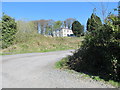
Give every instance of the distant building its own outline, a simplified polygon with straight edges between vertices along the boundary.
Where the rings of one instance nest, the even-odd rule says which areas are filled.
[[[54,31],[53,32],[53,36],[56,37],[63,37],[72,36],[73,34],[72,30],[67,28],[61,28],[59,29],[58,29]]]

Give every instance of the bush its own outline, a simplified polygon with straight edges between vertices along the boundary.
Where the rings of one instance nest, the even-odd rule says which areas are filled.
[[[1,32],[2,34],[2,48],[6,48],[13,44],[13,43],[15,36],[15,35],[17,31],[16,27],[16,23],[14,19],[9,16],[8,16],[4,14],[3,13],[2,20],[2,28]]]
[[[107,80],[111,79],[116,81],[120,81],[120,76],[119,72],[120,68],[120,43],[118,39],[116,39],[116,38],[118,34],[115,34],[118,32],[114,32],[112,28],[111,27],[107,25],[103,25],[96,30],[88,33],[85,37],[85,39],[82,44],[81,48],[77,51],[75,52],[73,56],[71,56],[68,63],[70,68],[75,70],[77,71],[81,71],[85,73],[88,73],[93,75],[97,75],[106,80]]]

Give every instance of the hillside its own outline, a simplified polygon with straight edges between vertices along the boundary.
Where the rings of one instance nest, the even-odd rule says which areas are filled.
[[[19,39],[19,37],[15,43],[13,43],[15,44],[5,49],[1,50],[0,49],[2,55],[7,54],[12,54],[25,53],[40,52],[56,51],[59,50],[75,49],[76,49],[80,46],[81,42],[83,39],[83,37],[78,38],[80,37],[48,37],[37,34],[37,35],[32,36],[27,38],[28,37],[24,38],[24,41]]]

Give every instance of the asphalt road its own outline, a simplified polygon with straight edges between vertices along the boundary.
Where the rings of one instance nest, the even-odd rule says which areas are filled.
[[[68,51],[61,51],[42,53],[32,53],[24,54],[10,55],[6,55],[2,57],[2,88],[110,88],[113,86],[108,85],[95,81],[87,80],[83,80],[85,79],[80,78],[78,74],[68,72],[64,70],[55,69],[54,66],[55,62],[68,55],[72,55],[71,50],[66,50]]]

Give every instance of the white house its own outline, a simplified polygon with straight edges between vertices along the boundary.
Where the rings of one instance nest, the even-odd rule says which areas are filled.
[[[66,37],[72,35],[73,35],[73,33],[71,29],[65,28],[62,28],[58,29],[54,31],[53,32],[53,36],[56,37]]]

